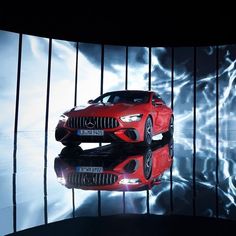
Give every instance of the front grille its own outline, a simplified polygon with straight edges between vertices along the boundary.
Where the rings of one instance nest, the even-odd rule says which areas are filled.
[[[67,122],[67,126],[71,128],[82,129],[102,129],[117,128],[119,125],[118,121],[114,118],[110,117],[70,117]]]
[[[86,186],[90,186],[107,185],[111,185],[115,183],[117,181],[118,177],[117,175],[106,173],[69,173],[67,177],[67,184],[71,185],[75,187]]]

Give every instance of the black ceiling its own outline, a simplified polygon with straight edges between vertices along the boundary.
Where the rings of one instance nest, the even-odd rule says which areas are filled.
[[[231,6],[218,6],[216,7],[200,5],[197,6],[192,3],[188,6],[184,5],[175,6],[171,8],[171,3],[161,6],[151,5],[147,7],[140,5],[138,9],[114,4],[108,8],[95,8],[71,7],[58,11],[44,10],[36,12],[31,11],[14,13],[10,11],[0,10],[0,29],[48,37],[84,42],[125,45],[164,46],[184,46],[205,45],[228,44],[236,44],[236,38],[234,20],[234,15],[230,13]]]

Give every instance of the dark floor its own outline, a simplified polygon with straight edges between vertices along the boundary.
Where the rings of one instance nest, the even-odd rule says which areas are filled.
[[[77,235],[83,236],[88,235],[118,236],[119,235],[125,236],[132,235],[138,236],[139,235],[194,235],[226,235],[234,231],[235,227],[235,222],[233,221],[218,219],[213,219],[201,217],[173,216],[140,215],[118,215],[114,216],[90,217],[82,217],[58,222],[21,231],[17,233],[8,235],[27,236],[36,236],[41,235],[45,236],[50,235],[68,235],[72,236]]]

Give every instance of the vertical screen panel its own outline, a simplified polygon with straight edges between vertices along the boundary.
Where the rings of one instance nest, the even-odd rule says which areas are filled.
[[[17,230],[21,230],[39,225],[44,223],[44,198],[43,173],[44,167],[43,163],[44,145],[45,106],[46,98],[47,65],[48,45],[48,39],[32,36],[23,35],[22,48],[20,87],[18,123],[18,138],[17,161],[17,214]],[[31,214],[31,209],[34,209],[34,215],[30,217],[26,217]]]
[[[145,190],[141,191],[136,191],[138,192],[127,191],[125,194],[125,206],[126,210],[125,213],[128,214],[142,214],[147,213],[147,203],[146,205],[147,197],[147,191]]]
[[[151,90],[156,92],[159,93],[168,106],[170,106],[171,102],[171,48],[165,48],[159,47],[157,48],[152,48],[151,53],[152,51],[151,64]]]
[[[0,98],[0,107],[1,111],[0,120],[1,129],[0,134],[0,148],[1,152],[0,165],[0,178],[1,182],[0,193],[0,235],[4,235],[13,231],[12,200],[12,183],[13,161],[12,155],[13,151],[14,129],[15,107],[16,89],[17,71],[18,53],[19,35],[15,33],[12,33],[0,30]]]
[[[127,89],[130,90],[148,90],[149,88],[149,52],[148,48],[144,47],[128,47],[128,66],[127,71],[128,69],[127,80]],[[125,197],[126,214],[127,213],[143,213],[147,212],[146,200],[147,196],[147,191],[140,191],[136,192],[126,192]]]
[[[78,71],[77,96],[77,104],[80,106],[88,106],[87,100],[94,99],[100,95],[101,83],[101,54],[102,46],[98,44],[79,43],[79,48]],[[85,216],[94,215],[98,215],[98,200],[97,191],[85,191],[75,189],[75,202],[76,216],[87,215]],[[98,143],[83,143],[80,145],[84,150],[99,146]]]
[[[149,78],[149,53],[148,48],[144,47],[129,47],[128,50],[128,90],[148,90]]]
[[[17,72],[18,53],[19,35],[15,33],[12,33],[0,30],[0,63],[1,67],[0,74],[0,107],[2,112],[0,118],[1,130],[1,134],[7,134],[11,138],[13,137],[14,125],[15,103],[16,82]],[[2,157],[1,160],[2,162]]]
[[[85,190],[75,189],[75,215],[76,217],[85,216],[98,216],[98,191],[89,190]]]
[[[151,49],[151,90],[156,92],[161,95],[161,96],[168,106],[170,107],[171,103],[171,48],[156,47]],[[170,211],[170,172],[166,170],[163,174],[161,184],[157,186],[154,186],[150,192],[150,214],[168,214]]]
[[[196,51],[196,115],[196,183],[197,181],[196,190],[196,214],[198,215],[211,217],[215,215],[215,193],[214,189],[216,178],[216,103],[216,47],[199,47]]]
[[[59,40],[52,40],[52,50],[51,73],[50,95],[49,114],[49,129],[50,131],[54,130],[58,121],[60,115],[67,110],[72,108],[74,103],[73,104],[74,94],[75,67],[76,59],[76,43],[72,42],[65,41]]]
[[[235,173],[236,167],[236,140],[236,91],[236,71],[235,67],[236,59],[236,45],[230,46],[223,46],[219,48],[219,216],[223,218],[227,218],[236,219],[235,212],[235,203],[236,199],[235,195],[236,183]]]
[[[174,123],[174,143],[174,151],[175,153],[173,165],[173,181],[174,179],[173,188],[173,195],[174,213],[181,214],[192,214],[192,198],[193,154],[193,92],[193,48],[181,48],[175,48],[174,53]]]
[[[88,100],[93,99],[94,99],[100,95],[101,73],[101,45],[96,44],[80,43],[79,46],[79,58],[78,73],[77,96],[77,104],[80,105],[87,105]]]
[[[150,191],[150,198],[149,202],[150,206],[150,212],[151,214],[164,215],[170,214],[170,185],[169,176],[163,176],[159,185],[155,186],[154,185]],[[167,175],[168,170],[164,173]]]
[[[72,191],[66,188],[56,181],[57,180],[54,168],[54,158],[58,156],[58,155],[64,147],[61,143],[56,141],[54,134],[56,125],[58,121],[60,115],[65,111],[72,108],[74,104],[75,79],[76,57],[76,43],[72,42],[65,41],[59,40],[52,40],[51,74],[50,88],[49,111],[49,125],[48,148],[47,158],[48,158],[47,190],[48,196],[47,200],[48,204],[48,222],[52,222],[72,217],[73,206],[72,199]]]
[[[48,42],[48,39],[32,36],[23,35],[22,53],[21,74],[21,78],[20,95],[19,104],[18,131],[26,132],[39,131],[44,131],[45,121],[45,113],[46,95],[47,73]]]
[[[109,91],[124,90],[125,88],[125,47],[118,46],[114,46],[106,45],[104,48],[104,72],[103,87],[103,91],[104,93]]]
[[[107,215],[122,214],[123,210],[123,192],[119,191],[102,191],[101,194],[101,214],[103,215]]]

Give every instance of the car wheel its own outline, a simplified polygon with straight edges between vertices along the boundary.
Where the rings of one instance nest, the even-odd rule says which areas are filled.
[[[173,136],[174,132],[174,119],[173,114],[170,119],[168,131],[164,133],[163,132],[163,137],[166,138],[171,138]]]
[[[151,145],[152,141],[152,135],[153,137],[152,132],[153,131],[152,120],[150,116],[149,116],[146,121],[145,123],[144,134],[144,141],[143,143],[148,146]]]
[[[148,149],[146,153],[144,155],[143,168],[144,176],[147,180],[148,179],[151,177],[152,169],[152,153],[151,149]]]

